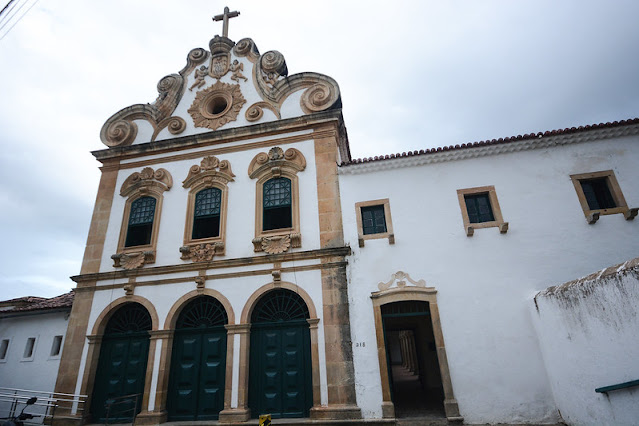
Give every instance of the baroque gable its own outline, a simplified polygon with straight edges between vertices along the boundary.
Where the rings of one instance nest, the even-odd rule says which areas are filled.
[[[103,143],[109,147],[118,147],[155,141],[295,117],[340,107],[341,103],[339,88],[336,82],[328,76],[311,72],[288,75],[288,68],[284,57],[279,51],[271,50],[261,55],[253,39],[245,38],[236,43],[227,37],[216,35],[209,43],[209,49],[195,48],[187,54],[187,62],[183,69],[160,80],[157,86],[158,96],[153,103],[131,105],[117,112],[106,121],[101,130],[100,136]]]

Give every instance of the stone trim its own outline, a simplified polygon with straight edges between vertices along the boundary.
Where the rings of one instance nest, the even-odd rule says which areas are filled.
[[[433,287],[416,287],[401,285],[401,286],[389,288],[371,293],[374,313],[379,366],[383,400],[382,405],[383,418],[395,418],[394,405],[391,398],[390,380],[388,376],[386,350],[381,310],[381,305],[402,301],[423,301],[429,303],[431,318],[444,394],[444,407],[446,415],[449,421],[463,421],[454,394],[447,358],[436,296],[438,291]]]
[[[299,201],[299,187],[297,173],[306,169],[306,159],[300,151],[294,148],[290,148],[285,151],[278,147],[273,147],[266,153],[262,152],[256,155],[249,165],[248,172],[250,179],[256,179],[255,226],[254,251],[259,252],[263,251],[270,254],[276,254],[288,251],[292,248],[301,248]],[[263,185],[271,179],[282,177],[289,179],[291,183],[291,227],[268,230],[263,230]]]
[[[117,253],[111,256],[114,261],[114,267],[122,267],[126,269],[136,269],[150,263],[154,263],[162,209],[163,193],[172,187],[172,177],[167,170],[160,168],[156,170],[148,167],[139,172],[132,173],[124,182],[120,191],[120,196],[127,197],[119,235]],[[149,244],[127,247],[125,245],[128,229],[128,224],[132,203],[138,199],[146,196],[154,198],[156,202],[151,237]]]
[[[357,228],[358,234],[358,241],[359,247],[364,247],[365,240],[388,238],[390,244],[395,244],[395,237],[393,229],[391,214],[390,209],[389,198],[360,202],[355,203]],[[386,232],[382,233],[368,234],[363,234],[363,228],[362,213],[361,211],[362,207],[378,206],[378,205],[383,205],[386,225]]]
[[[231,170],[230,164],[227,160],[219,161],[215,156],[206,156],[199,165],[192,166],[187,177],[183,183],[183,188],[191,188],[188,195],[184,237],[184,245],[180,249],[182,260],[190,260],[195,262],[210,261],[217,255],[223,255],[225,250],[226,220],[228,205],[228,183],[233,181],[234,175]],[[195,206],[196,197],[199,192],[209,188],[215,188],[221,191],[220,219],[218,237],[193,239],[192,235],[194,222]]]
[[[235,315],[231,304],[227,298],[218,291],[213,289],[204,288],[204,289],[193,290],[183,295],[172,305],[167,314],[164,326],[164,330],[174,330],[175,328],[178,317],[183,308],[193,299],[200,296],[206,296],[211,297],[219,301],[223,306],[227,314],[228,324],[235,324]]]
[[[278,282],[273,282],[266,284],[259,288],[251,294],[245,304],[240,317],[240,324],[250,324],[250,317],[254,307],[258,300],[267,293],[276,289],[284,289],[289,290],[299,295],[305,302],[309,311],[310,318],[317,318],[317,312],[315,306],[311,297],[304,289],[293,283],[284,281],[280,281]]]
[[[569,175],[574,186],[581,206],[584,212],[586,219],[589,224],[595,224],[601,215],[608,215],[622,213],[627,220],[632,220],[639,213],[639,208],[629,208],[627,204],[613,170],[602,171]],[[617,206],[613,208],[591,210],[589,206],[581,184],[581,180],[594,179],[597,178],[605,178],[607,186]]]
[[[70,278],[77,283],[93,282],[98,281],[108,281],[116,279],[126,278],[133,276],[139,277],[186,272],[214,269],[219,269],[236,267],[240,266],[257,265],[292,262],[330,257],[343,257],[351,254],[350,247],[336,247],[305,251],[239,258],[218,260],[213,262],[192,264],[186,264],[146,268],[133,271],[122,270],[73,276]],[[78,291],[90,286],[86,285],[75,290]],[[294,269],[305,268],[306,266],[294,267]],[[208,276],[207,279],[213,279],[217,276]],[[137,281],[136,285],[143,285],[145,284]],[[269,269],[269,274],[273,271]]]
[[[474,235],[474,230],[477,229],[493,227],[497,227],[502,234],[508,231],[509,222],[504,222],[502,214],[494,186],[487,186],[462,189],[458,189],[457,193],[464,225],[466,235],[470,237]],[[478,223],[470,223],[465,199],[464,195],[473,195],[475,194],[488,194],[494,219],[493,221],[482,222]]]

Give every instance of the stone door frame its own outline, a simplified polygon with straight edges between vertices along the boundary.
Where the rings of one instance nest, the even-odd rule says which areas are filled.
[[[445,347],[436,297],[438,291],[433,287],[411,287],[401,286],[371,293],[371,297],[373,304],[381,384],[383,401],[382,406],[382,414],[384,418],[395,418],[395,411],[391,396],[390,379],[388,375],[386,347],[381,309],[382,306],[390,303],[406,301],[421,301],[429,303],[430,313],[442,383],[444,394],[444,407],[446,416],[449,421],[459,421],[464,419],[460,415],[458,405],[454,395]]]

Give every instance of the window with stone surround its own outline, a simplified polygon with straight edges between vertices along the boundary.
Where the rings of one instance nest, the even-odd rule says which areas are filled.
[[[256,185],[255,237],[252,241],[256,252],[263,251],[270,254],[274,254],[287,251],[291,248],[301,247],[299,204],[299,192],[298,173],[304,170],[306,166],[306,161],[302,153],[294,148],[290,148],[285,151],[278,147],[273,147],[266,153],[261,153],[255,156],[249,166],[249,177],[257,180]]]
[[[395,241],[391,217],[389,199],[381,199],[369,201],[359,202],[355,204],[356,212],[356,217],[358,233],[358,243],[360,247],[364,247],[365,240],[388,238],[390,244],[394,244]]]
[[[494,186],[484,186],[457,190],[458,199],[460,206],[465,231],[467,236],[472,236],[475,229],[497,227],[501,233],[506,233],[508,229],[508,222],[504,222]]]
[[[624,197],[613,170],[595,172],[571,175],[571,179],[575,188],[577,195],[585,216],[588,223],[593,224],[597,222],[601,215],[619,214],[620,212],[628,220],[633,219],[637,214],[639,208],[629,208]]]
[[[2,339],[2,341],[0,341],[0,362],[6,362],[7,358],[9,345],[10,343],[10,339]]]

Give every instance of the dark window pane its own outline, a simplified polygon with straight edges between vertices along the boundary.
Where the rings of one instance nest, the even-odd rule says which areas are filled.
[[[197,239],[215,237],[219,236],[221,201],[221,190],[216,188],[209,188],[198,192],[195,201],[194,216],[192,234],[192,239]]]
[[[589,207],[592,210],[607,209],[617,207],[608,185],[607,178],[604,177],[595,179],[581,180],[580,182]]]
[[[263,231],[292,227],[291,189],[291,181],[286,178],[274,178],[264,183],[263,188]]]
[[[129,218],[125,247],[127,247],[150,244],[155,210],[156,202],[155,198],[149,197],[142,197],[132,202]]]
[[[488,192],[483,194],[464,195],[465,202],[470,223],[477,223],[495,221],[493,214]]]
[[[361,207],[362,222],[363,234],[366,235],[372,234],[383,233],[387,232],[384,209],[384,205],[375,205],[377,206]]]

